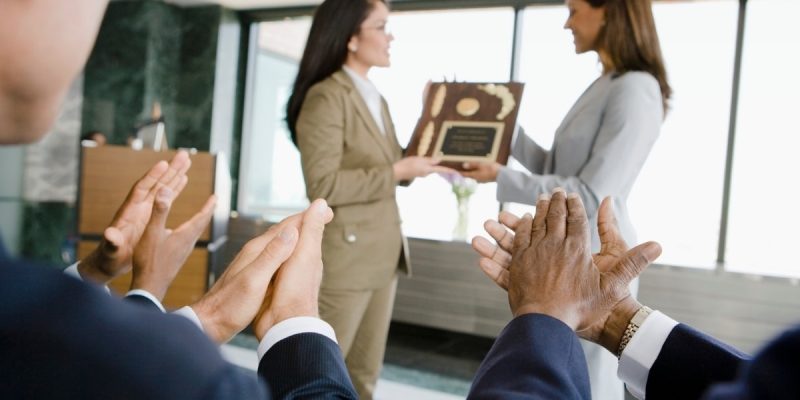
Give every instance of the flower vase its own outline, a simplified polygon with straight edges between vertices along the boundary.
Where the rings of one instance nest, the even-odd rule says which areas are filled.
[[[454,240],[467,240],[467,235],[469,212],[469,196],[456,196],[457,200],[457,213],[458,211],[457,220],[452,235]]]

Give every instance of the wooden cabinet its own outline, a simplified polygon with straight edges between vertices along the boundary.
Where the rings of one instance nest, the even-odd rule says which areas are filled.
[[[227,222],[230,210],[230,177],[225,158],[221,155],[199,152],[191,156],[192,166],[187,175],[189,179],[186,187],[173,204],[167,224],[168,228],[175,228],[199,211],[209,196],[214,192],[218,198],[212,222],[201,236],[195,248],[165,297],[164,305],[169,308],[178,308],[197,300],[207,289],[212,269],[211,261],[217,259],[214,255],[226,241]],[[83,258],[94,248],[135,181],[142,177],[157,161],[171,159],[175,151],[159,152],[147,150],[134,150],[121,146],[104,146],[82,149],[78,205],[78,230],[80,238],[78,257]],[[114,280],[110,285],[112,290],[120,294],[127,292],[130,281],[130,273]]]

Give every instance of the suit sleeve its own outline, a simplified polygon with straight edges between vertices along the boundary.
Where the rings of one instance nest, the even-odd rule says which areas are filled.
[[[468,398],[477,399],[590,399],[590,389],[588,372],[584,355],[576,334],[567,326],[557,319],[542,314],[528,314],[516,318],[509,323],[497,339],[476,373]]]
[[[345,116],[344,104],[347,100],[313,86],[306,97],[297,122],[298,145],[301,155],[304,176],[309,199],[323,198],[333,207],[364,203],[394,197],[397,183],[394,178],[394,172],[391,164],[371,166],[367,168],[341,169],[345,145]]]
[[[740,368],[749,358],[746,354],[684,324],[679,324],[672,330],[664,344],[649,373],[646,388],[646,399],[650,400],[667,399],[698,399],[706,392],[713,383],[731,381],[735,379]]]
[[[314,333],[304,333],[293,335],[280,341],[274,345],[265,353],[260,362],[258,374],[267,382],[273,398],[284,399],[315,398],[324,399],[357,399],[358,397],[348,375],[340,349],[334,341],[322,335]]]
[[[576,192],[580,194],[589,216],[595,214],[601,200],[606,196],[624,193],[624,189],[632,186],[657,138],[663,115],[660,90],[654,78],[646,73],[631,72],[616,78],[612,85],[606,107],[589,158],[576,176],[569,176],[514,173],[502,173],[498,175],[498,186],[503,186],[503,190],[498,190],[498,200],[534,204],[539,194],[549,193],[557,187],[562,187],[568,192]]]

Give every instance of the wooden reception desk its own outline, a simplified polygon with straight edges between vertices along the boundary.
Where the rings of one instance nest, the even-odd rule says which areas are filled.
[[[212,222],[199,239],[195,249],[191,254],[166,295],[164,305],[169,308],[178,308],[191,303],[200,298],[207,289],[211,278],[212,265],[221,246],[226,240],[227,223],[230,210],[231,183],[226,160],[222,155],[199,152],[191,156],[192,165],[187,175],[189,179],[186,187],[173,204],[167,224],[168,228],[175,228],[198,212],[211,194],[215,193],[218,198]],[[95,248],[103,232],[124,200],[132,185],[158,161],[171,159],[175,151],[156,152],[149,150],[135,150],[121,146],[103,146],[95,148],[87,147],[82,148],[78,205],[78,231],[80,238],[77,257],[84,258]],[[131,278],[130,273],[111,281],[110,287],[115,293],[124,294],[128,290]]]

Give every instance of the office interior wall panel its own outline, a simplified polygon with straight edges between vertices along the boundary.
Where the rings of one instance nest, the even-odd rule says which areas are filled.
[[[132,185],[141,177],[158,161],[171,159],[175,152],[158,152],[147,150],[135,151],[123,146],[103,146],[96,148],[83,148],[83,161],[81,165],[79,234],[84,235],[101,235],[112,219],[117,209],[121,205]],[[192,166],[188,172],[189,183],[172,206],[167,227],[175,228],[198,212],[214,190],[214,155],[201,152],[191,156]],[[199,241],[209,241],[211,232],[208,227],[201,236]]]
[[[478,266],[478,257],[467,242],[445,242],[410,238],[409,242],[414,275],[410,278],[401,275],[393,315],[394,320],[454,331],[487,336],[496,336],[511,318],[506,293],[485,276]]]

